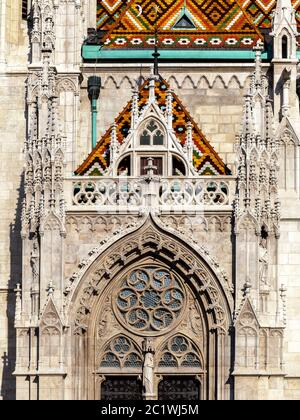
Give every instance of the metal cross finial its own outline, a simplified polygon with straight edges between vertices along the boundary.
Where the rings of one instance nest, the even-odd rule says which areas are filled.
[[[159,7],[157,4],[155,7],[154,5],[155,17],[155,42],[154,53],[152,54],[154,58],[154,75],[158,76],[159,74],[158,64],[158,60],[160,56],[160,54],[158,51],[158,27],[157,22]]]

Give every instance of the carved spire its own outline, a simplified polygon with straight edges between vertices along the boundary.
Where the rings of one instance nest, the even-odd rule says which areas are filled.
[[[56,213],[60,221],[65,220],[61,215],[61,203],[63,199],[63,180],[65,163],[64,158],[64,137],[61,132],[61,127],[58,114],[59,108],[57,93],[57,71],[54,65],[55,33],[55,11],[59,6],[59,2],[52,0],[33,0],[33,19],[32,42],[34,41],[33,61],[37,64],[34,71],[30,69],[27,83],[27,98],[29,121],[29,129],[27,142],[25,147],[27,164],[25,175],[26,194],[24,207],[24,211],[29,217],[28,224],[32,233],[37,229],[44,218],[51,212]]]
[[[278,60],[283,59],[297,59],[297,39],[298,33],[294,7],[292,5],[290,0],[277,0],[276,8],[273,15],[272,30],[271,35],[274,39],[274,59]]]
[[[156,101],[155,88],[155,84],[158,79],[159,78],[155,75],[153,65],[151,68],[151,72],[149,78],[149,103],[152,103]]]
[[[296,13],[294,8],[292,5],[291,0],[277,0],[277,4],[273,15],[273,32],[277,32],[279,28],[283,27],[281,26],[286,26],[290,28],[295,33],[293,34],[297,34],[297,24],[295,14]]]
[[[15,315],[15,323],[16,323],[21,320],[22,316],[22,291],[20,283],[18,283],[14,291],[16,295]]]
[[[238,154],[238,201],[235,212],[237,222],[246,215],[251,216],[252,220],[255,220],[258,233],[263,223],[271,231],[278,235],[279,229],[278,204],[278,145],[275,139],[273,126],[274,120],[271,101],[267,95],[260,88],[261,86],[257,78],[260,73],[260,58],[256,59],[256,68],[253,78],[258,81],[250,89],[251,94],[245,95],[245,99],[243,128],[239,138],[237,150]]]
[[[191,122],[189,121],[186,126],[186,135],[187,133],[186,139],[185,150],[187,158],[189,162],[189,163],[193,164],[193,153],[194,149],[193,136],[193,126]]]
[[[247,136],[251,137],[253,133],[254,128],[253,113],[253,105],[252,96],[251,94],[247,94],[245,95],[244,114],[244,118],[243,129],[245,137]]]
[[[136,90],[133,91],[132,102],[132,113],[131,128],[134,129],[136,128],[138,122],[139,114],[139,92]]]
[[[254,48],[255,54],[256,52],[255,64],[255,68],[254,77],[255,85],[256,89],[260,91],[262,88],[263,83],[262,76],[262,57],[261,57],[263,49],[263,45],[262,41],[259,40]]]
[[[110,164],[112,165],[115,163],[119,149],[119,143],[117,137],[117,126],[115,122],[114,123],[112,127],[111,137],[110,160]]]
[[[173,94],[172,90],[168,90],[167,92],[166,103],[166,118],[168,130],[173,128]]]

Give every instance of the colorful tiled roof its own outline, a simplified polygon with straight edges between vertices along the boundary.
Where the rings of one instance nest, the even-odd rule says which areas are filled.
[[[124,11],[128,5],[128,0],[97,0],[97,27],[102,30],[110,30],[119,19]]]
[[[272,14],[276,6],[277,0],[238,0],[240,4],[242,4],[245,11],[248,15],[253,23],[260,29],[266,29],[264,28],[271,29],[271,24]],[[292,0],[292,4],[296,11],[296,18],[299,30],[300,28],[300,0]]]
[[[186,127],[188,122],[191,122],[193,126],[194,154],[194,165],[201,175],[221,175],[228,174],[229,170],[213,148],[181,102],[177,95],[173,93],[173,111],[174,115],[173,122],[173,128],[179,140],[183,146],[186,140]],[[74,173],[81,176],[90,175],[101,175],[102,172],[109,167],[110,153],[110,147],[112,127],[110,127],[97,144],[95,148],[80,167]],[[116,119],[117,131],[117,137],[120,144],[125,140],[129,132],[131,125],[131,117],[132,101],[130,101]],[[165,111],[166,107],[166,97],[169,86],[165,80],[161,79],[157,82],[155,91],[158,104],[161,110]],[[140,111],[146,106],[149,96],[149,83],[147,80],[140,89],[139,94],[139,105]]]
[[[140,0],[118,1],[107,0],[98,2],[98,29],[107,30],[104,48],[117,49],[123,48],[128,49],[152,49],[155,42],[154,34],[156,25],[158,29],[158,43],[160,48],[178,48],[187,47],[196,49],[203,48],[252,48],[261,36],[257,26],[251,17],[237,0],[185,0],[161,0],[157,1],[149,0]],[[185,9],[194,26],[192,29],[176,29],[176,22]],[[159,6],[157,13],[155,11],[155,6]],[[183,8],[186,2],[186,9]]]

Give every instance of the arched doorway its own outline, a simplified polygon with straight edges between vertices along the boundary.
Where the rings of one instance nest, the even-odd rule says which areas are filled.
[[[74,399],[129,399],[133,400],[144,399],[229,399],[229,382],[231,353],[229,296],[212,271],[195,251],[169,233],[158,229],[151,221],[129,235],[116,242],[99,255],[85,273],[73,295],[72,349],[74,349],[73,376]]]

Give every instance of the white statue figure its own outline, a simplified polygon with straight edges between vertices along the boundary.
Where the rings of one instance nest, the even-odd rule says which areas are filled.
[[[32,269],[33,279],[33,283],[34,283],[38,282],[39,274],[39,247],[37,238],[35,238],[33,242],[33,249],[32,249],[30,261]]]
[[[144,355],[145,354],[143,369],[143,383],[144,395],[146,399],[152,399],[150,398],[154,396],[154,353],[155,353],[153,345],[153,339],[151,338],[146,338],[143,344]]]
[[[269,256],[267,246],[267,240],[266,238],[262,238],[259,245],[259,278],[260,282],[266,285],[267,285],[267,273],[269,261]]]

